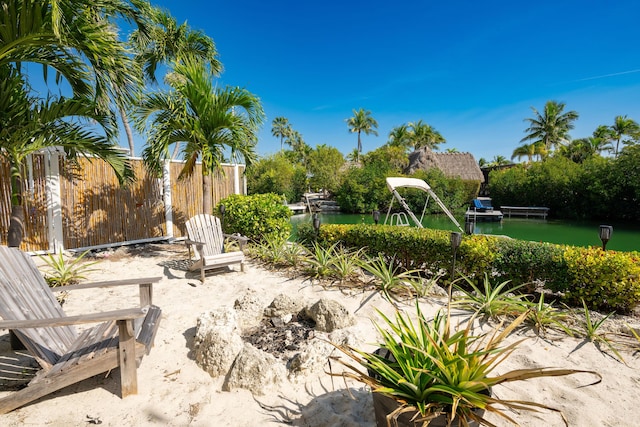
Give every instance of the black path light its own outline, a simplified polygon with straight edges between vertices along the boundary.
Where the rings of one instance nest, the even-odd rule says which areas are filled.
[[[319,235],[320,223],[320,219],[318,213],[314,213],[313,216],[313,227],[317,236]]]
[[[599,231],[599,235],[600,239],[602,242],[602,247],[603,251],[606,250],[606,246],[611,237],[613,229],[613,227],[608,225],[600,225]]]
[[[224,226],[224,218],[226,210],[226,206],[224,204],[220,204],[219,206],[219,210],[221,215],[221,221]]]
[[[375,224],[378,225],[380,218],[380,211],[378,210],[374,210],[372,216],[373,214],[373,219]]]

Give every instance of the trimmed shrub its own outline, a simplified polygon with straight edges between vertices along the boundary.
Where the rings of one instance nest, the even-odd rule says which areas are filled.
[[[603,251],[598,248],[586,248],[516,240],[491,236],[473,235],[464,237],[457,253],[455,275],[463,274],[475,282],[483,279],[485,274],[497,275],[516,286],[540,280],[547,289],[564,294],[565,301],[571,305],[580,306],[583,299],[589,308],[609,311],[628,312],[640,303],[640,252],[630,252]],[[393,257],[407,269],[423,269],[433,273],[445,273],[445,277],[450,279],[453,256],[448,231],[408,227],[364,225],[339,225],[327,224],[321,226],[318,238],[311,227],[307,233],[309,239],[323,245],[341,244],[350,248],[364,248],[365,253],[374,257],[381,254],[389,258]]]
[[[567,272],[568,278],[565,291],[565,300],[572,305],[580,305],[582,298],[590,308],[610,311],[629,312],[640,302],[640,253],[636,252],[627,253],[612,251],[604,251],[599,248],[588,248],[565,246],[563,256],[567,264]]]
[[[220,205],[225,204],[225,212],[223,224],[223,230],[227,233],[239,233],[257,242],[268,240],[287,239],[291,232],[291,224],[290,220],[291,212],[289,208],[283,204],[281,196],[273,193],[246,196],[240,195],[232,195],[220,201],[216,209],[217,213],[221,218]]]

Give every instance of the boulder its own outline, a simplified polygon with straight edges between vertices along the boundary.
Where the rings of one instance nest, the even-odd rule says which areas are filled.
[[[239,332],[239,327],[235,310],[230,307],[204,313],[197,319],[196,334],[194,344],[194,351],[197,364],[211,376],[216,377],[227,373],[243,346],[243,341]]]
[[[263,395],[270,389],[279,384],[285,379],[287,374],[284,364],[280,362],[272,355],[260,350],[250,344],[245,343],[230,370],[226,380],[223,386],[223,390],[228,391],[239,388],[250,390],[255,395]]]
[[[313,305],[305,309],[305,315],[314,321],[316,325],[316,330],[327,332],[331,332],[337,329],[345,328],[354,324],[355,320],[353,317],[343,305],[334,300],[324,299],[320,299]]]

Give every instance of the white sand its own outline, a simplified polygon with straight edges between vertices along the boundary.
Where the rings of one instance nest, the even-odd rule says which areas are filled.
[[[119,398],[119,376],[117,372],[83,381],[0,417],[0,426],[88,426],[93,419],[105,426],[258,426],[281,425],[310,426],[375,426],[370,394],[358,384],[352,384],[352,398],[344,390],[344,381],[325,374],[314,375],[298,383],[289,383],[267,395],[254,397],[247,391],[221,392],[223,378],[212,378],[195,364],[192,348],[196,320],[200,313],[223,306],[230,306],[249,288],[260,292],[269,300],[281,293],[316,300],[321,297],[339,300],[353,313],[358,309],[356,330],[360,339],[373,343],[377,337],[371,323],[376,306],[387,311],[390,305],[378,296],[368,299],[370,292],[350,295],[335,289],[326,289],[299,278],[291,280],[283,274],[268,271],[250,262],[242,273],[236,270],[210,274],[202,285],[194,274],[166,266],[186,258],[186,251],[182,245],[152,245],[161,250],[149,251],[146,255],[116,256],[102,260],[89,278],[95,280],[153,276],[164,276],[154,290],[154,303],[162,308],[163,316],[154,347],[138,369],[139,395]],[[501,398],[532,400],[563,410],[571,426],[640,426],[640,362],[628,351],[622,351],[626,365],[601,352],[591,343],[568,337],[547,342],[526,331],[531,338],[524,342],[508,361],[501,365],[501,370],[529,367],[556,367],[595,370],[603,376],[602,382],[594,386],[579,388],[592,381],[592,377],[583,375],[538,379],[497,387],[493,392]],[[64,306],[68,314],[79,314],[93,308],[99,311],[126,307],[136,302],[137,289],[132,287],[127,290],[83,290],[72,293]],[[544,411],[538,414],[525,412],[510,415],[524,426],[557,426],[564,425],[557,414]],[[15,356],[8,348],[8,337],[0,334],[0,371]],[[434,311],[442,304],[435,300],[425,305]],[[502,421],[490,418],[499,425],[510,425]],[[0,389],[0,395],[11,393]]]

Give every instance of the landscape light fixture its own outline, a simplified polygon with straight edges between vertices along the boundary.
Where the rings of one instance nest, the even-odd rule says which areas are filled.
[[[613,228],[612,226],[606,225],[600,225],[599,231],[599,235],[600,239],[602,242],[602,247],[603,251],[606,250],[606,245],[607,243],[610,239],[612,234]]]
[[[223,226],[224,224],[224,219],[226,208],[224,204],[220,204],[219,206],[219,210],[221,215],[221,220]]]
[[[319,235],[320,223],[320,219],[318,213],[314,213],[313,216],[313,227],[317,236]]]
[[[378,225],[380,218],[380,211],[378,210],[374,210],[373,213],[373,219],[375,224]]]

